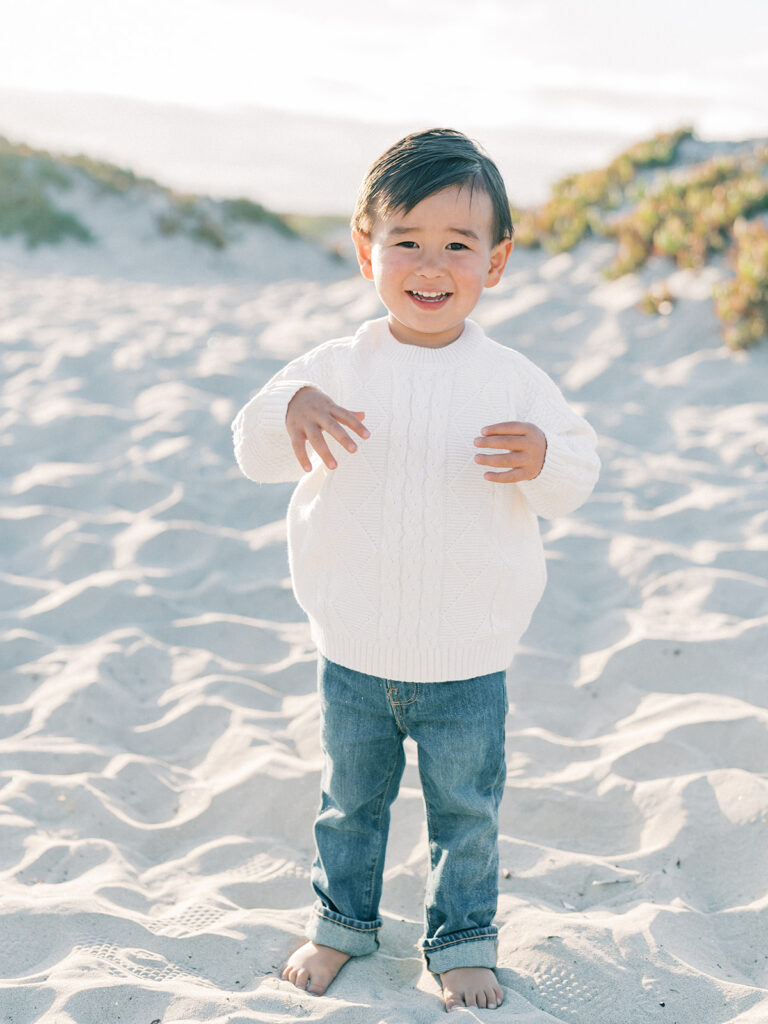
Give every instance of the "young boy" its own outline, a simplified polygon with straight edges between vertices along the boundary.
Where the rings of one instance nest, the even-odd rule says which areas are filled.
[[[587,500],[599,472],[594,430],[567,405],[554,383],[522,354],[492,341],[469,316],[485,288],[498,284],[513,246],[509,204],[497,167],[471,140],[453,130],[431,130],[407,136],[374,162],[362,184],[351,226],[362,275],[373,282],[388,315],[363,324],[354,336],[330,340],[289,363],[241,410],[233,424],[237,460],[245,475],[258,482],[298,481],[287,511],[288,556],[296,599],[308,616],[317,654],[324,760],[321,801],[314,829],[317,853],[310,875],[316,898],[305,941],[289,959],[281,975],[298,987],[322,995],[346,960],[378,949],[379,907],[390,808],[404,768],[403,736],[416,741],[430,839],[423,946],[428,968],[440,976],[446,1010],[465,1005],[495,1009],[504,997],[495,975],[498,854],[497,812],[505,784],[506,670],[544,588],[546,571],[537,518],[568,514]]]

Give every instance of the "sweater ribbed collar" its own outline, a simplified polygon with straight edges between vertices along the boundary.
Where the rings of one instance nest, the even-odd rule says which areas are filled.
[[[434,367],[438,368],[452,366],[465,361],[477,353],[481,346],[484,333],[481,327],[471,319],[466,319],[462,333],[456,340],[447,345],[437,348],[433,348],[403,343],[397,340],[390,331],[387,316],[367,321],[357,331],[357,337],[366,335],[375,341],[377,350],[389,361],[415,369]]]

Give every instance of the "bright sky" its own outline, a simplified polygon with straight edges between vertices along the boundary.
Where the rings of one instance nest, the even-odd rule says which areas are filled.
[[[626,0],[419,0],[386,0],[381,4],[342,0],[26,0],[7,6],[0,46],[0,88],[87,92],[210,107],[257,105],[381,121],[529,125],[551,131],[564,124],[642,134],[692,121],[703,136],[726,138],[768,134],[768,16],[764,0]]]

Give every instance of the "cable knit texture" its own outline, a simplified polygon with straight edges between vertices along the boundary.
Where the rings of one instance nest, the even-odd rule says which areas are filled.
[[[467,319],[462,335],[450,345],[434,349],[397,342],[384,317],[364,323],[354,336],[330,340],[284,366],[238,414],[232,425],[237,463],[248,478],[260,482],[298,481],[287,511],[288,556],[295,596],[309,619],[314,643],[327,658],[352,669],[394,680],[428,682],[470,678],[507,668],[543,590],[547,575],[537,516],[551,518],[576,510],[592,492],[599,470],[595,432],[570,408],[551,379],[522,354],[490,340],[476,322]],[[363,440],[350,430],[359,450],[352,454],[325,434],[338,467],[331,471],[308,446],[313,469],[305,473],[295,456],[285,424],[287,407],[297,389],[316,386],[348,410],[363,411],[371,437]],[[513,420],[535,423],[548,438],[544,467],[536,479],[518,484],[489,482],[473,456],[484,450],[473,445],[483,426]]]

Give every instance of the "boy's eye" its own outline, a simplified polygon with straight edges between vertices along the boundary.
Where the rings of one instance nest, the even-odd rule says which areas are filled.
[[[470,248],[462,242],[453,242],[447,244],[446,248],[453,251],[459,251]],[[414,249],[418,247],[418,244],[412,240],[403,240],[395,243],[396,247],[405,247],[410,249]]]

